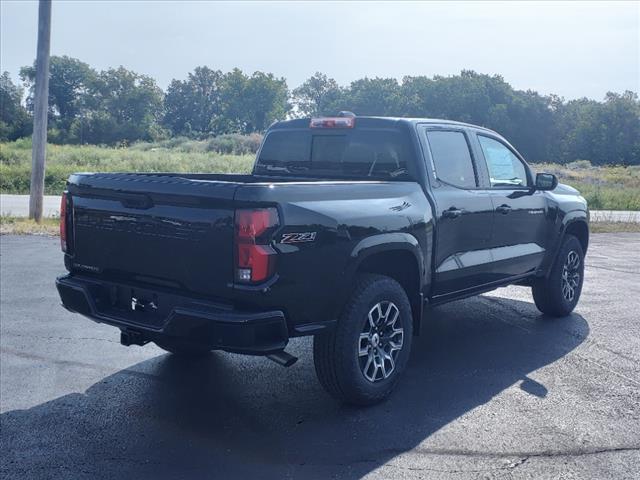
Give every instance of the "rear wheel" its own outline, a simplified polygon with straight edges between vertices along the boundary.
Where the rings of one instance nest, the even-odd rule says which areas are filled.
[[[156,345],[164,350],[177,356],[188,358],[197,358],[204,357],[210,354],[211,350],[206,347],[179,339],[169,338],[155,339],[154,342]]]
[[[405,367],[409,357],[412,337],[412,318],[411,309],[406,293],[399,283],[387,276],[367,274],[359,276],[355,289],[334,330],[314,337],[314,360],[316,372],[320,382],[327,392],[340,401],[358,405],[370,405],[385,399],[392,391]]]
[[[551,316],[560,317],[570,314],[578,303],[582,288],[584,275],[584,252],[578,239],[571,235],[566,235],[557,257],[548,277],[536,280],[532,288],[533,297],[537,308],[543,313]]]

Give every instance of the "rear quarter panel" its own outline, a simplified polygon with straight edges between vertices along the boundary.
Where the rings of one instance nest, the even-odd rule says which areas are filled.
[[[237,301],[267,305],[286,310],[290,325],[297,326],[336,319],[353,286],[358,264],[368,256],[389,249],[410,249],[418,257],[422,256],[421,273],[426,282],[429,278],[431,254],[430,248],[433,223],[431,208],[420,186],[413,182],[302,182],[265,185],[245,185],[238,189],[235,200],[238,208],[272,204],[278,207],[281,227],[275,234],[274,248],[278,251],[277,265],[278,279],[266,293],[240,289],[235,290]],[[308,240],[291,242],[291,238]]]

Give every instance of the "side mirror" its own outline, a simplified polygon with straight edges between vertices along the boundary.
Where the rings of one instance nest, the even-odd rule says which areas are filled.
[[[546,173],[539,173],[536,175],[535,186],[536,190],[544,191],[548,191],[552,190],[556,188],[558,184],[558,179],[554,174]]]

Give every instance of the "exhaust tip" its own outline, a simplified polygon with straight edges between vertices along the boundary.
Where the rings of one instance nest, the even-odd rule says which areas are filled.
[[[283,350],[266,356],[267,358],[284,367],[289,367],[293,365],[299,359]]]

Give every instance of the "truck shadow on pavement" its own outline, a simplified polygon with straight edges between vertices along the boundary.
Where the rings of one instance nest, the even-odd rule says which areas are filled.
[[[555,320],[540,315],[531,303],[485,296],[453,303],[434,310],[425,321],[422,335],[414,340],[412,360],[396,392],[387,402],[364,410],[338,405],[323,392],[315,378],[308,338],[292,342],[292,352],[301,356],[299,363],[286,370],[262,358],[252,358],[216,353],[204,362],[186,362],[168,355],[159,355],[107,377],[90,387],[84,394],[70,394],[26,410],[11,411],[2,415],[1,470],[4,478],[261,478],[359,478],[386,464],[381,476],[396,477],[403,468],[412,467],[399,457],[428,440],[431,435],[515,385],[515,394],[501,400],[514,413],[509,419],[511,431],[484,416],[484,425],[472,429],[477,432],[498,429],[512,433],[515,442],[519,431],[518,407],[508,404],[533,395],[543,411],[549,387],[530,379],[529,374],[565,356],[583,342],[590,332],[587,322],[578,314]],[[454,455],[468,446],[464,439],[453,436],[445,453]]]

